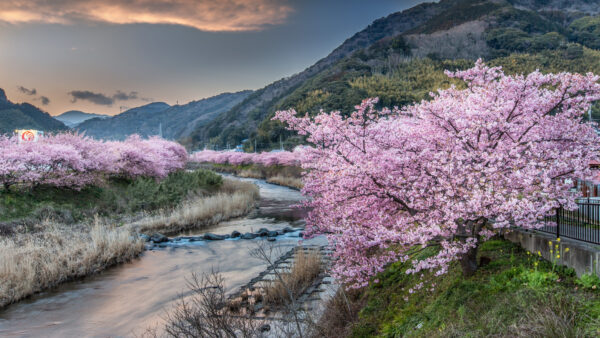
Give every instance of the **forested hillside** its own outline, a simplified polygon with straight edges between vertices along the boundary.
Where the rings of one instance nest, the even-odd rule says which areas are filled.
[[[555,0],[521,0],[499,1],[477,0],[444,0],[437,3],[423,4],[376,21],[364,30],[356,34],[326,57],[303,72],[277,82],[257,91],[231,110],[202,127],[196,129],[184,143],[193,148],[212,145],[236,144],[245,139],[249,139],[244,146],[250,150],[257,144],[259,149],[278,147],[281,138],[289,148],[299,141],[278,122],[270,121],[276,110],[294,108],[300,112],[314,114],[321,109],[349,111],[364,98],[378,96],[382,106],[401,106],[427,98],[430,91],[451,85],[443,71],[470,68],[478,57],[494,65],[501,65],[511,73],[529,72],[539,68],[543,71],[600,72],[600,19],[597,2],[588,0],[567,1]]]
[[[49,114],[30,104],[26,103],[17,104],[9,101],[5,94],[4,90],[0,89],[0,134],[12,133],[16,129],[36,129],[48,132],[64,130],[68,129],[63,123],[53,118]]]
[[[132,134],[138,134],[144,137],[162,134],[167,139],[185,139],[193,129],[203,125],[210,121],[220,114],[230,109],[249,95],[251,91],[243,91],[235,93],[225,93],[209,98],[190,102],[186,104],[171,106],[163,102],[156,102],[129,110],[110,118],[96,118],[88,120],[80,124],[77,129],[95,138],[121,140]]]

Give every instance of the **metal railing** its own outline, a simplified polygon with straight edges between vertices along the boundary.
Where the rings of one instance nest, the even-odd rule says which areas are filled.
[[[544,226],[538,229],[539,231],[554,234],[558,237],[564,237],[578,240],[589,243],[600,244],[600,199],[581,199],[577,201],[578,209],[574,210],[566,210],[562,208],[556,209],[555,215],[544,218]]]

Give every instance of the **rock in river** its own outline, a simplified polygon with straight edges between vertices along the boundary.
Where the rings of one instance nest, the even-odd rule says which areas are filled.
[[[166,242],[169,240],[167,236],[164,235],[159,233],[154,233],[149,239],[155,243],[161,243]]]
[[[231,238],[237,238],[241,236],[241,233],[237,231],[233,231],[231,234]]]
[[[227,237],[226,236],[213,234],[211,233],[207,233],[203,235],[203,239],[206,240],[223,240]]]
[[[257,234],[262,237],[267,236],[269,232],[269,230],[265,228],[262,228],[257,231]]]
[[[253,239],[257,237],[258,237],[258,235],[253,233],[246,233],[240,237],[242,238],[240,239]]]

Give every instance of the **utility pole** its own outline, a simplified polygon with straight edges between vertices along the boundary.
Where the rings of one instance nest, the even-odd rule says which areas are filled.
[[[282,136],[280,133],[280,150],[283,151],[283,149]]]

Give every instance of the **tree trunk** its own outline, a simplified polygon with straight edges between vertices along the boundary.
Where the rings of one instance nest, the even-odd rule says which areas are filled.
[[[476,271],[478,267],[477,257],[478,245],[473,248],[469,249],[463,256],[460,261],[462,269],[463,275],[464,277],[472,276]]]

